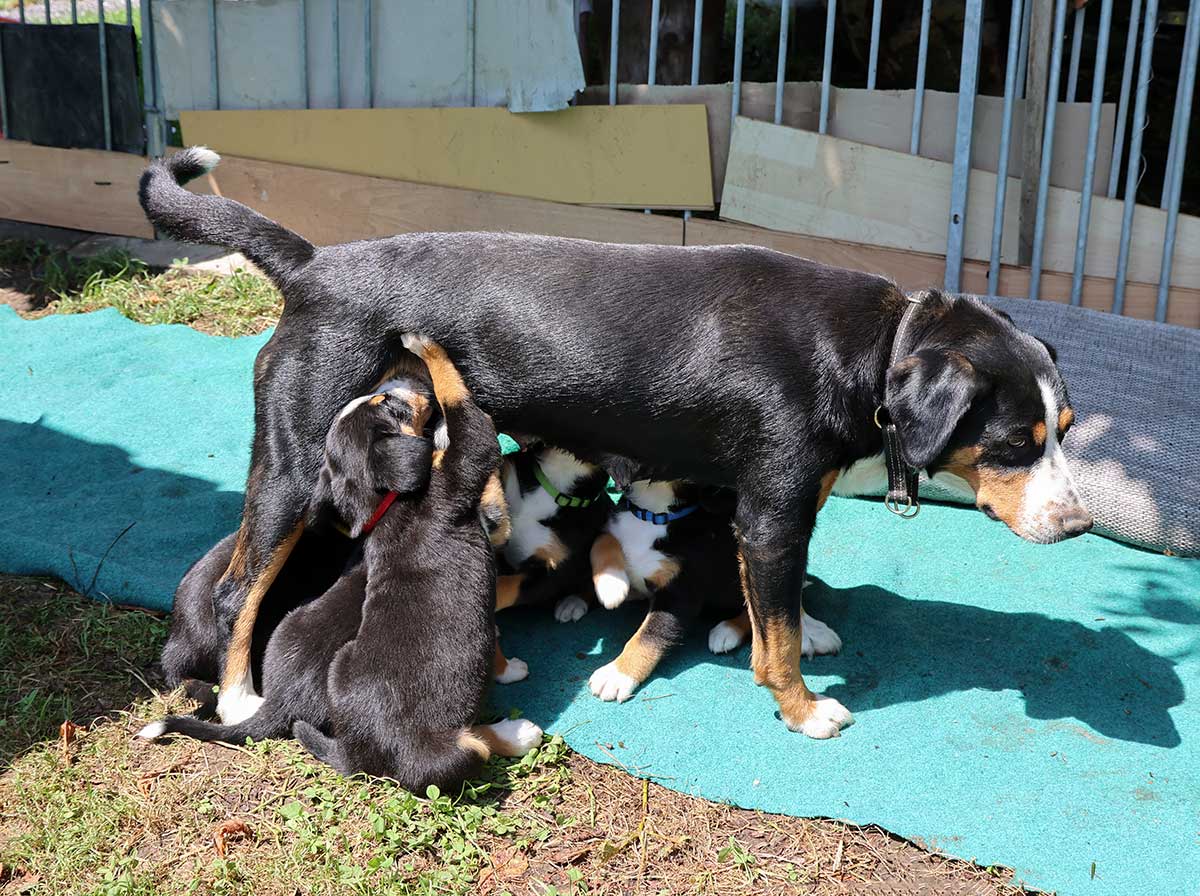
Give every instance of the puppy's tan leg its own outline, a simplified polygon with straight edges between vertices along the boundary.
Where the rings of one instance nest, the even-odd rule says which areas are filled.
[[[511,521],[503,487],[497,470],[490,475],[481,498],[481,515],[491,544],[495,547],[501,547],[507,543],[511,535]]]
[[[590,558],[594,588],[598,599],[608,609],[613,609],[620,605],[627,598],[630,588],[630,584],[626,569],[626,559],[620,543],[611,533],[604,532],[595,539],[590,552]]]
[[[494,680],[498,683],[503,684],[513,683],[525,679],[528,675],[528,666],[524,661],[514,657],[506,657],[497,641],[494,654],[493,673]]]
[[[593,694],[603,700],[623,702],[629,699],[635,691],[653,672],[661,660],[682,633],[682,626],[678,617],[673,613],[652,609],[646,616],[638,630],[625,645],[621,653],[616,659],[595,671],[589,679],[589,687]]]
[[[520,594],[521,586],[525,578],[524,573],[497,575],[496,596],[496,611],[506,609],[516,604]]]

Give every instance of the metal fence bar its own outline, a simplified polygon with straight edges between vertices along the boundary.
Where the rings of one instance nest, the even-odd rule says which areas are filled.
[[[1055,123],[1061,75],[1066,11],[1066,0],[1057,0],[1054,19],[1054,29],[1052,37],[1052,47],[1041,157],[1041,163],[1036,200],[1029,289],[1029,298],[1036,301],[1040,296],[1040,280],[1045,239],[1046,211],[1050,173],[1052,164]]]
[[[112,150],[112,126],[107,64],[107,51],[104,0],[98,0],[98,40],[102,111],[106,150]]]
[[[1081,205],[1078,224],[1070,301],[1072,305],[1080,305],[1081,301],[1095,172],[1095,162],[1097,150],[1112,13],[1113,0],[1102,0],[1091,97],[1087,144],[1081,194]]]
[[[610,41],[609,88],[609,105],[617,105],[617,100],[618,72],[617,73],[618,59],[620,4],[621,0],[612,0],[612,11]]]
[[[373,108],[375,104],[375,96],[373,72],[373,27],[372,23],[373,9],[373,0],[364,0],[364,48],[365,84],[366,100],[369,108]]]
[[[983,5],[983,0],[966,0],[965,9],[953,170],[944,283],[945,289],[950,292],[959,292],[963,254],[974,108],[977,88]]]
[[[1013,0],[1009,34],[1001,133],[1000,138],[991,248],[988,278],[988,296],[997,295],[1001,261],[1004,216],[1007,193],[1007,175],[1011,145],[1011,135],[1017,80],[1019,71],[1018,64],[1020,39],[1024,18],[1024,6],[1022,0]]]
[[[873,5],[869,60],[868,65],[867,90],[874,90],[876,86],[881,23],[882,0],[874,0]]]
[[[647,86],[652,86],[656,84],[657,55],[659,35],[659,21],[661,6],[661,0],[652,0],[650,18],[650,36],[648,62]]]
[[[745,20],[746,0],[737,0],[735,36],[735,54],[732,89],[731,114],[731,126],[738,116],[740,111],[740,105],[745,32]]]
[[[699,78],[701,53],[703,0],[696,0],[695,4],[692,51],[691,74],[690,82],[694,86],[699,84]]]
[[[50,0],[44,0],[45,24],[49,25],[51,21],[51,13]]]
[[[1029,2],[1025,4],[1021,25],[1017,65],[1018,78],[1017,87],[1017,98],[1023,99],[1026,93],[1028,57],[1030,42],[1030,31],[1033,12],[1033,3]]]
[[[19,21],[22,25],[26,24],[25,0],[18,0],[19,14]]]
[[[1185,91],[1190,88],[1182,74],[1187,62],[1187,49],[1195,31],[1194,21],[1190,5],[1181,55],[1180,76],[1177,86],[1172,125],[1168,146],[1168,153],[1160,207],[1164,210],[1168,208],[1173,188],[1173,179],[1175,175],[1175,157],[1182,147],[1179,138],[1180,131],[1187,133],[1189,120],[1183,109]]]
[[[476,99],[476,73],[475,69],[477,10],[476,0],[468,0],[467,7],[467,47],[466,60],[468,80],[468,100],[471,107],[475,107]]]
[[[1074,10],[1074,25],[1065,101],[1069,103],[1075,103],[1077,94],[1078,80],[1087,7],[1085,6]]]
[[[1185,89],[1180,101],[1181,118],[1184,123],[1177,137],[1177,146],[1172,177],[1172,194],[1169,202],[1159,283],[1157,295],[1155,319],[1164,323],[1167,314],[1171,273],[1183,179],[1182,174],[1186,160],[1187,140],[1197,72],[1197,64],[1200,47],[1200,0],[1191,0],[1181,66],[1181,84]]]
[[[923,0],[918,56],[911,135],[910,140],[910,153],[914,155],[918,154],[922,127],[927,57],[932,6],[932,0]]]
[[[301,0],[301,67],[303,83],[304,105],[306,109],[311,107],[311,99],[309,81],[308,46],[308,0]]]
[[[332,15],[333,49],[333,63],[335,79],[335,108],[341,108],[342,84],[340,62],[340,0],[332,0]]]
[[[791,0],[782,0],[781,5],[776,87],[775,96],[774,123],[778,124],[782,122],[788,40],[788,29]]]
[[[1157,19],[1158,0],[1146,0],[1138,74],[1138,78],[1127,164],[1122,225],[1115,279],[1112,313],[1123,314],[1125,289],[1132,223],[1135,207],[1143,132],[1148,121],[1147,104]]]
[[[827,134],[832,62],[834,29],[836,16],[836,0],[827,0],[827,13],[825,37],[822,80],[820,100],[819,129],[820,134]]]
[[[2,47],[2,41],[0,41],[0,132],[6,140],[9,138],[6,86],[4,76],[4,67]]]
[[[78,17],[77,0],[71,0],[71,16],[72,24],[78,24]]]
[[[153,158],[161,156],[163,152],[163,137],[157,101],[158,95],[157,77],[153,47],[153,32],[151,0],[141,0],[139,11],[142,23],[140,44],[143,81],[143,106],[148,155]]]
[[[132,0],[125,0],[126,16],[126,24],[131,27],[133,26],[132,7]]]
[[[220,97],[219,56],[216,11],[216,0],[210,0],[210,42],[211,90],[213,95],[214,109],[221,109]]]
[[[1115,197],[1121,168],[1130,93],[1137,47],[1137,36],[1142,4],[1142,0],[1131,0],[1131,10],[1123,66],[1122,80],[1115,129],[1115,140],[1106,195],[1110,198]]]

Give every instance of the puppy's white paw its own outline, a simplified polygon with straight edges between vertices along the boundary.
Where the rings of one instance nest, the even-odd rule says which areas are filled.
[[[614,609],[622,604],[629,594],[630,586],[627,574],[623,571],[605,571],[596,576],[594,580],[595,591],[600,602],[606,609]]]
[[[826,739],[839,736],[841,729],[853,724],[854,716],[837,700],[814,693],[815,700],[808,716],[797,725],[789,724],[789,728],[815,739]]]
[[[714,626],[709,633],[708,644],[710,651],[715,654],[723,654],[733,651],[741,645],[744,636],[740,629],[727,621],[723,621]]]
[[[522,756],[541,744],[543,733],[543,729],[528,719],[507,719],[496,723],[491,726],[499,740],[503,742],[505,752],[501,755],[515,756]]]
[[[434,341],[429,337],[421,333],[410,332],[402,334],[402,343],[405,349],[415,354],[420,355]]]
[[[589,612],[588,602],[576,595],[571,595],[558,600],[554,610],[554,618],[561,623],[576,622]]]
[[[607,702],[615,701],[624,702],[630,699],[639,684],[634,678],[618,670],[614,661],[594,671],[589,680],[589,687],[592,693],[600,699]]]
[[[264,698],[256,695],[251,692],[239,692],[218,697],[217,711],[223,724],[228,725],[234,725],[239,724],[254,715],[264,702]]]
[[[148,724],[141,729],[135,736],[142,739],[151,740],[156,739],[164,734],[166,730],[166,723],[160,720]]]
[[[837,654],[842,649],[842,640],[834,630],[824,623],[804,613],[802,619],[802,652],[803,656],[810,658],[816,655],[828,655]]]
[[[506,666],[503,672],[494,676],[496,682],[502,684],[514,683],[525,679],[528,675],[528,666],[526,662],[516,657],[508,657]]]

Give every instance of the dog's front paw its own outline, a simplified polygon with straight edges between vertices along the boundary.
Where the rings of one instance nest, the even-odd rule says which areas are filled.
[[[620,671],[613,661],[594,671],[589,680],[589,687],[592,693],[601,700],[608,702],[614,701],[624,702],[631,698],[640,683],[630,676]]]
[[[803,656],[810,658],[816,655],[828,655],[837,654],[842,649],[842,640],[834,630],[824,623],[812,617],[805,613],[802,618],[802,652]]]
[[[622,570],[617,571],[605,570],[594,577],[594,588],[600,603],[607,609],[611,610],[621,605],[629,595],[630,585],[627,574]]]
[[[570,595],[559,600],[554,609],[554,618],[561,623],[576,622],[589,612],[588,603],[581,597],[574,595]]]
[[[516,757],[523,756],[536,747],[541,745],[543,734],[543,729],[531,721],[523,719],[508,719],[495,723],[492,727],[498,739],[503,745],[501,755]]]
[[[789,719],[785,716],[785,721],[791,731],[797,731],[815,739],[826,739],[839,736],[842,729],[854,723],[854,716],[837,700],[818,694],[812,694],[812,699],[808,706],[808,713],[802,719]]]
[[[710,651],[715,654],[725,654],[738,648],[742,643],[744,636],[740,628],[729,621],[723,621],[714,626],[709,633],[708,644]]]
[[[500,673],[495,675],[494,678],[497,683],[504,684],[514,683],[523,680],[528,677],[528,666],[526,662],[516,657],[508,657],[505,669]]]
[[[419,333],[410,332],[402,334],[402,343],[405,349],[412,353],[423,357],[436,344],[429,336]]]

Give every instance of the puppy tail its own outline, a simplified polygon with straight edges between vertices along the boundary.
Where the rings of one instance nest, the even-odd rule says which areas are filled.
[[[138,737],[151,740],[172,734],[180,734],[197,740],[209,742],[217,741],[237,745],[244,744],[247,739],[259,740],[288,734],[288,719],[270,703],[266,703],[255,715],[236,725],[224,725],[203,720],[194,715],[182,715],[170,716],[147,725],[138,732]]]
[[[311,244],[298,235],[238,202],[217,195],[199,195],[183,189],[184,184],[212,170],[221,159],[216,153],[204,147],[190,147],[172,155],[153,161],[142,175],[139,186],[139,200],[148,218],[153,225],[176,239],[231,248],[241,252],[280,285],[311,258],[315,250]]]

